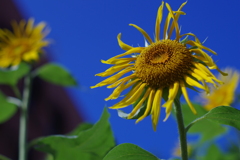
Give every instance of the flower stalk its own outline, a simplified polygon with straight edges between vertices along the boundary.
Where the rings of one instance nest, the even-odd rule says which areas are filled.
[[[174,103],[175,105],[174,106],[176,111],[176,115],[178,126],[179,135],[180,143],[181,152],[182,160],[188,160],[187,142],[186,133],[186,131],[184,125],[182,112],[181,107],[181,106],[180,102],[178,98],[175,98]]]
[[[24,87],[22,99],[22,102],[20,106],[20,118],[19,135],[19,160],[26,160],[27,158],[27,150],[26,152],[27,144],[26,146],[27,140],[27,128],[28,110],[29,100],[30,96],[31,84],[31,73],[27,74],[24,80]]]

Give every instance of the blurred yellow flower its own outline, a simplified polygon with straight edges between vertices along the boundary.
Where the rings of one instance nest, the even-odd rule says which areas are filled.
[[[165,4],[169,12],[164,25],[162,39],[160,39],[160,26],[162,19],[162,14],[164,5],[163,1],[160,7],[159,7],[156,20],[154,42],[150,37],[143,29],[134,24],[130,24],[142,33],[144,37],[147,41],[145,47],[133,47],[128,45],[121,41],[121,33],[117,37],[119,46],[127,52],[117,55],[105,61],[103,60],[100,62],[107,64],[114,65],[104,72],[95,75],[98,76],[104,77],[114,75],[91,87],[92,88],[110,85],[106,88],[115,88],[112,94],[104,100],[117,99],[123,91],[131,87],[131,89],[121,101],[110,107],[113,109],[118,109],[133,105],[134,108],[127,118],[131,119],[138,113],[139,109],[145,108],[144,113],[137,119],[136,123],[142,120],[151,113],[153,126],[155,131],[159,118],[161,101],[162,97],[165,97],[166,103],[161,106],[166,107],[166,116],[164,122],[168,118],[171,112],[173,103],[178,93],[182,93],[189,106],[193,113],[197,113],[190,101],[188,95],[186,88],[191,88],[196,87],[204,90],[208,93],[208,87],[205,82],[211,83],[215,86],[217,86],[216,82],[221,83],[208,69],[216,69],[221,72],[212,59],[204,50],[216,54],[214,51],[204,46],[194,34],[188,33],[180,35],[180,31],[178,21],[180,15],[185,15],[184,11],[181,11],[186,2],[181,5],[177,11],[173,11],[168,3]],[[171,39],[174,29],[175,31],[175,38]],[[189,36],[195,39],[193,40],[188,40]],[[127,73],[130,74],[122,78],[121,77]],[[131,57],[123,57],[132,55]],[[181,41],[180,39],[184,37]]]
[[[173,154],[174,157],[181,157],[181,149],[178,143],[177,145],[174,149]],[[188,157],[190,157],[192,155],[193,151],[193,146],[190,144],[188,144],[187,147]]]
[[[27,23],[25,20],[21,20],[19,24],[15,21],[12,23],[13,31],[12,33],[10,30],[4,29],[0,29],[0,67],[7,67],[17,65],[22,61],[31,62],[31,61],[35,61],[39,59],[39,55],[42,51],[42,47],[44,47],[48,45],[50,43],[46,40],[44,40],[45,36],[47,35],[48,31],[43,31],[46,25],[44,22],[39,23],[38,25],[34,26],[34,21],[33,19],[29,19]]]
[[[237,71],[230,68],[226,68],[224,71],[228,73],[228,76],[223,76],[220,74],[219,73],[218,79],[219,79],[225,83],[217,88],[211,87],[210,86],[211,90],[210,94],[206,95],[205,94],[201,94],[202,97],[206,102],[204,106],[205,109],[209,111],[210,110],[216,107],[221,106],[230,106],[232,103],[234,99],[234,94],[236,89],[238,85],[239,79],[240,74]]]

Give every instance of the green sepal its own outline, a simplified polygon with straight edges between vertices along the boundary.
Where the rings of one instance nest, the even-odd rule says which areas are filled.
[[[186,43],[189,39],[188,36],[189,38],[188,34],[184,39],[179,42],[185,45]]]

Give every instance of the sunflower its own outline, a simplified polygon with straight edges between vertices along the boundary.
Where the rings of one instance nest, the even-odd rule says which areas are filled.
[[[16,21],[12,22],[13,32],[9,30],[5,29],[0,29],[0,67],[6,68],[4,67],[6,67],[18,65],[21,61],[29,62],[38,60],[39,59],[39,55],[42,51],[42,47],[48,46],[49,42],[45,40],[43,40],[46,35],[47,35],[47,31],[42,32],[46,25],[44,22],[39,23],[38,25],[34,26],[34,21],[33,19],[29,19],[27,23],[25,20],[21,20],[19,24]]]
[[[225,83],[217,88],[213,88],[215,87],[210,86],[211,92],[210,90],[210,94],[206,95],[207,94],[201,94],[201,96],[205,101],[206,102],[204,106],[204,108],[208,111],[216,107],[221,106],[231,106],[231,103],[232,105],[234,99],[235,91],[238,85],[239,79],[240,74],[237,71],[230,68],[227,68],[223,70],[228,73],[228,76],[222,76],[220,73],[218,76],[219,79]]]
[[[133,47],[124,43],[121,39],[121,34],[118,34],[117,39],[120,47],[127,52],[115,56],[105,61],[103,60],[100,62],[107,64],[114,65],[104,72],[95,75],[103,77],[112,76],[91,87],[92,88],[110,85],[106,88],[115,88],[112,94],[107,98],[105,100],[117,99],[124,90],[131,88],[129,91],[121,101],[110,107],[113,109],[118,109],[133,105],[133,109],[127,118],[130,119],[134,118],[137,114],[142,113],[142,115],[138,117],[136,123],[142,120],[151,113],[152,122],[155,131],[158,122],[160,111],[161,101],[163,97],[166,102],[161,106],[166,108],[166,116],[164,120],[165,122],[171,113],[173,103],[175,98],[182,93],[185,99],[193,113],[196,114],[196,111],[190,101],[186,88],[191,88],[196,90],[194,87],[200,88],[208,93],[209,89],[206,83],[211,83],[215,86],[222,82],[215,77],[210,71],[209,69],[216,69],[223,74],[206,51],[216,54],[214,51],[204,46],[193,33],[180,34],[178,22],[180,15],[185,15],[184,11],[181,11],[186,2],[181,5],[177,11],[173,11],[168,3],[165,4],[169,12],[166,18],[163,30],[163,38],[160,40],[160,23],[161,25],[164,3],[163,1],[160,7],[159,7],[156,20],[154,42],[150,37],[142,28],[134,24],[130,24],[143,34],[146,42],[145,47]],[[175,31],[175,39],[171,39],[174,29]],[[190,40],[189,37],[193,37],[194,40]],[[143,112],[139,112],[139,110],[144,110]],[[128,73],[125,77],[122,76]]]

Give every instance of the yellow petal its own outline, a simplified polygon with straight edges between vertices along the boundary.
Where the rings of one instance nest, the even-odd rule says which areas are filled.
[[[134,73],[126,77],[120,79],[114,83],[106,87],[109,88],[113,88],[117,86],[119,84],[124,81],[129,81],[131,79],[136,78],[136,75]]]
[[[163,11],[164,2],[162,0],[162,3],[158,10],[156,21],[155,28],[155,40],[156,42],[159,41],[160,37],[160,26],[162,19],[162,15],[163,15],[162,11]]]
[[[134,27],[141,32],[146,39],[150,44],[153,43],[152,39],[150,37],[143,29],[138,26],[134,24],[129,24],[129,25]]]
[[[112,59],[105,61],[106,60],[101,60],[102,63],[107,64],[112,64],[119,65],[120,63],[120,65],[124,63],[128,63],[132,61],[135,61],[137,59],[135,58],[120,58],[118,59]]]
[[[177,22],[180,16],[181,15],[185,15],[185,12],[179,11],[175,11],[174,14],[175,12],[175,22]],[[169,40],[171,36],[174,28],[175,27],[174,22],[174,21],[173,21],[170,28],[168,35]],[[178,37],[180,40],[180,29],[179,32],[179,37]]]
[[[39,58],[38,52],[33,50],[34,51],[27,52],[23,54],[23,60],[28,62],[32,60],[38,60]]]
[[[156,90],[152,89],[151,90],[148,100],[146,109],[143,115],[137,119],[136,123],[137,123],[145,118],[149,113],[153,106],[152,106],[155,95],[155,91]],[[159,107],[160,109],[160,104]]]
[[[166,121],[170,115],[172,108],[172,104],[178,92],[179,86],[179,82],[175,82],[171,87],[170,85],[168,98],[167,102],[162,106],[166,108],[166,116],[164,120],[162,121]]]
[[[108,108],[115,109],[123,108],[125,107],[132,104],[137,101],[140,96],[143,92],[144,88],[146,85],[145,83],[140,83],[140,85],[137,85],[140,87],[135,87],[135,88],[127,94],[125,98],[116,104],[111,107]],[[131,92],[133,91],[134,89],[134,92]]]
[[[165,37],[167,36],[167,32],[171,18],[171,14],[169,12],[168,15],[165,21],[164,30],[163,35],[164,33],[163,38],[164,39],[168,38],[168,39],[171,37]]]
[[[181,39],[184,35],[185,36],[189,35],[194,37],[196,42],[198,43],[202,43],[200,41],[195,34],[191,33],[187,33],[180,36]]]
[[[96,74],[95,76],[99,76],[104,77],[109,76],[115,73],[120,71],[121,70],[130,66],[135,65],[133,64],[121,64],[123,65],[119,65],[111,67],[104,72]]]
[[[91,86],[91,88],[101,87],[102,86],[111,84],[117,81],[120,77],[126,73],[130,72],[130,70],[131,72],[133,68],[129,67],[130,68],[127,68],[112,76],[106,79],[99,83],[94,86]]]
[[[216,55],[217,55],[217,53],[210,49],[204,46],[200,43],[190,40],[186,42],[188,44],[193,46],[197,46],[199,48],[207,50],[212,53]]]
[[[134,53],[141,53],[141,51],[146,47],[135,47],[137,48],[133,48],[122,54],[120,54],[111,58],[108,60],[106,61],[109,61],[111,64],[111,61],[117,58],[121,57]]]
[[[27,35],[30,35],[33,29],[34,20],[35,19],[31,18],[27,21],[29,22],[27,23],[25,31]]]
[[[125,50],[129,50],[133,48],[133,47],[128,45],[121,41],[121,33],[119,33],[117,37],[118,43],[121,49]]]
[[[198,114],[197,113],[194,107],[189,99],[188,94],[186,88],[184,84],[184,82],[180,82],[180,86],[184,97],[187,103],[194,114]]]
[[[176,31],[176,40],[178,41],[180,37],[179,35],[180,35],[178,23],[177,22],[173,12],[169,4],[167,3],[166,2],[166,6],[169,11],[171,18],[172,16],[174,26]],[[170,38],[169,36],[168,38]]]
[[[184,77],[186,78],[184,78],[187,84],[191,86],[197,87],[201,89],[205,90],[205,87],[203,86],[195,80],[187,76]]]
[[[152,122],[154,131],[156,131],[156,129],[158,122],[160,114],[160,108],[162,96],[162,89],[158,89],[155,94],[154,96],[152,108],[151,112],[152,118]]]
[[[136,79],[130,82],[125,85],[125,82],[126,84],[127,80],[126,81],[122,81],[122,83],[116,88],[115,88],[113,92],[109,97],[105,98],[105,101],[107,101],[111,99],[117,99],[120,95],[122,91],[137,83],[138,83],[139,79]]]
[[[150,93],[151,89],[150,87],[149,87],[144,95],[138,103],[134,108],[127,118],[130,119],[133,117],[140,108],[145,100],[147,99]]]

